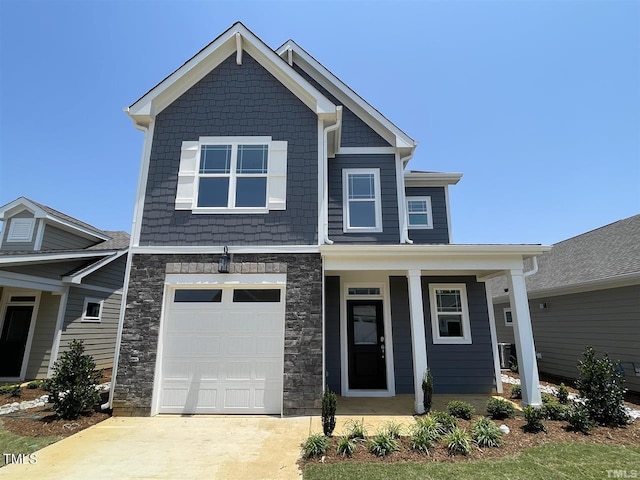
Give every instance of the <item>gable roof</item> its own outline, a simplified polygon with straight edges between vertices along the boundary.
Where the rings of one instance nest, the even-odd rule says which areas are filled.
[[[267,45],[240,22],[236,22],[227,30],[202,49],[125,110],[137,125],[146,127],[149,121],[211,71],[235,52],[237,61],[241,63],[242,51],[245,51],[318,115],[334,119],[336,115],[336,106],[283,60]]]
[[[337,77],[294,41],[290,39],[275,51],[283,58],[288,57],[290,51],[292,56],[291,61],[299,66],[353,112],[393,146],[407,150],[407,155],[411,154],[418,143],[400,129]]]
[[[573,289],[581,288],[585,290],[621,285],[627,282],[640,283],[640,214],[627,218],[568,239],[553,245],[551,250],[538,257],[538,272],[526,278],[527,291],[530,297],[569,292]],[[491,291],[495,301],[505,298],[506,279],[501,277],[490,280]]]
[[[72,230],[84,237],[88,236],[96,239],[106,241],[112,238],[101,230],[89,224],[44,205],[22,196],[0,207],[0,220],[4,220],[13,214],[26,209],[32,212],[36,218],[45,218],[50,222],[66,229]]]

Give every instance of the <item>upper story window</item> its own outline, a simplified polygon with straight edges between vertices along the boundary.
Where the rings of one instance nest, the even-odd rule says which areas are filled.
[[[7,237],[7,242],[31,242],[33,235],[35,224],[35,218],[12,218],[9,223],[9,229]]]
[[[176,200],[176,209],[190,210],[194,213],[266,213],[271,210],[284,210],[286,206],[287,141],[272,141],[270,137],[201,137],[198,142],[183,142]]]
[[[470,328],[470,321],[466,288],[465,284],[430,284],[429,289],[431,311],[432,333],[433,344],[471,344],[472,340]]]
[[[379,169],[343,169],[343,231],[348,232],[382,232],[382,221],[380,189]]]
[[[407,205],[408,227],[411,229],[433,229],[433,220],[431,204],[431,197],[425,196],[427,197],[407,197]]]

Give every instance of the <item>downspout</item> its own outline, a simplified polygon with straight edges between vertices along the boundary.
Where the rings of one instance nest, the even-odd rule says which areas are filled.
[[[342,106],[336,106],[336,123],[325,128],[323,132],[323,159],[322,166],[323,188],[323,214],[324,236],[323,243],[331,245],[334,242],[328,238],[328,134],[339,129],[341,127],[342,119]]]
[[[400,212],[402,216],[402,227],[401,234],[400,243],[413,244],[413,242],[408,236],[408,225],[406,207],[406,189],[404,181],[403,170],[403,166],[413,157],[414,153],[414,149],[412,149],[411,153],[405,157],[401,157],[396,169],[396,174],[398,178],[397,184],[401,184],[402,188],[401,196],[402,200],[402,211]]]
[[[533,268],[530,270],[523,273],[523,277],[527,277],[534,274],[538,272],[538,267],[537,256],[534,256],[532,260],[533,264]]]

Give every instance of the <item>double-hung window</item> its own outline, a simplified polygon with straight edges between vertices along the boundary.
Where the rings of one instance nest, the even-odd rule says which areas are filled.
[[[431,203],[431,197],[425,196],[427,197],[407,197],[407,205],[408,227],[411,229],[433,229],[433,221]]]
[[[433,344],[472,344],[466,288],[465,284],[430,284],[429,289],[431,310],[432,332]]]
[[[274,141],[269,137],[200,137],[199,141],[186,141],[182,143],[175,207],[178,210],[190,210],[194,213],[266,213],[272,210],[284,210],[286,206],[287,150],[287,141]]]
[[[343,231],[348,232],[382,232],[382,222],[379,169],[343,169]]]

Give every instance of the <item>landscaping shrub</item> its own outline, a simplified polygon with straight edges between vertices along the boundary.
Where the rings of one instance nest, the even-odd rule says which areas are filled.
[[[569,397],[569,392],[567,388],[564,383],[561,383],[557,391],[556,396],[559,403],[565,405],[568,403]]]
[[[377,456],[382,457],[399,450],[399,442],[394,438],[391,435],[388,431],[384,430],[375,435],[370,441],[369,448],[370,452]]]
[[[444,437],[444,441],[446,445],[449,455],[457,455],[455,454],[467,455],[470,453],[471,447],[470,440],[466,430],[457,427],[454,429]]]
[[[523,427],[523,431],[530,433],[537,433],[542,431],[546,432],[547,431],[543,421],[545,418],[545,411],[544,407],[539,407],[525,406],[523,410],[526,422],[526,423]]]
[[[557,420],[561,421],[566,420],[569,410],[567,405],[563,405],[559,403],[554,401],[543,406],[545,413],[545,417],[549,420]]]
[[[431,372],[428,368],[423,376],[422,383],[423,397],[424,395],[423,404],[425,412],[430,412],[432,406],[433,384],[433,380]]]
[[[419,428],[427,431],[434,436],[435,441],[440,435],[443,428],[442,424],[440,423],[431,415],[417,418],[415,428]]]
[[[384,428],[392,437],[392,438],[396,439],[400,438],[401,435],[403,430],[403,425],[397,422],[392,421],[388,421],[390,422],[387,422]]]
[[[343,436],[338,440],[337,447],[337,453],[341,455],[351,457],[355,451],[356,445],[355,441],[347,436]]]
[[[447,407],[448,413],[454,417],[469,420],[475,412],[475,408],[469,403],[463,401],[453,400],[448,403]]]
[[[37,389],[42,387],[43,381],[44,380],[35,380],[28,383],[27,386],[28,389]]]
[[[458,427],[458,422],[456,418],[445,412],[434,411],[428,415],[435,421],[437,426],[437,430],[441,436],[449,433]]]
[[[521,385],[517,385],[513,384],[511,388],[511,398],[516,399],[521,399],[522,397],[522,392]]]
[[[479,417],[473,424],[471,428],[471,435],[474,442],[480,447],[489,447],[493,448],[501,446],[503,442],[503,433],[495,423],[486,417]]]
[[[426,417],[423,419],[419,419],[413,426],[410,433],[410,446],[411,448],[428,454],[428,449],[432,447],[439,437],[440,435],[438,431],[438,425],[431,417]]]
[[[591,418],[598,424],[614,426],[626,425],[630,420],[624,408],[624,378],[619,361],[612,362],[606,353],[602,358],[596,358],[596,352],[588,346],[583,355],[583,359],[577,364],[581,375],[576,383],[581,396],[585,401],[585,406]]]
[[[336,425],[336,420],[335,416],[337,405],[337,395],[327,387],[326,388],[322,397],[322,408],[321,415],[324,434],[328,437],[331,437]]]
[[[319,456],[325,455],[328,450],[329,446],[329,442],[328,438],[323,435],[318,433],[319,434],[313,434],[308,437],[303,444],[303,454],[304,458],[321,457]]]
[[[367,436],[367,432],[362,418],[360,421],[356,420],[349,420],[345,425],[347,432],[347,437],[351,439],[358,439],[363,440]]]
[[[590,431],[595,425],[595,421],[590,418],[588,410],[583,404],[576,403],[570,407],[567,416],[567,420],[569,425],[569,429],[578,432],[588,435]]]
[[[22,392],[20,385],[6,385],[8,386],[4,386],[0,387],[0,394],[12,396],[10,397],[20,397]]]
[[[553,395],[549,393],[543,392],[541,392],[541,398],[543,405],[546,405],[550,403],[555,403],[557,398]]]
[[[489,399],[486,405],[486,409],[488,414],[490,418],[495,419],[503,419],[513,417],[515,414],[515,408],[512,403],[504,399],[494,397]]]
[[[54,373],[49,383],[50,400],[53,404],[53,410],[60,417],[67,419],[73,419],[84,413],[91,411],[100,401],[100,396],[96,388],[97,383],[101,377],[101,373],[95,371],[96,366],[92,357],[84,354],[84,347],[82,341],[72,340],[69,350],[62,353],[54,365]]]

